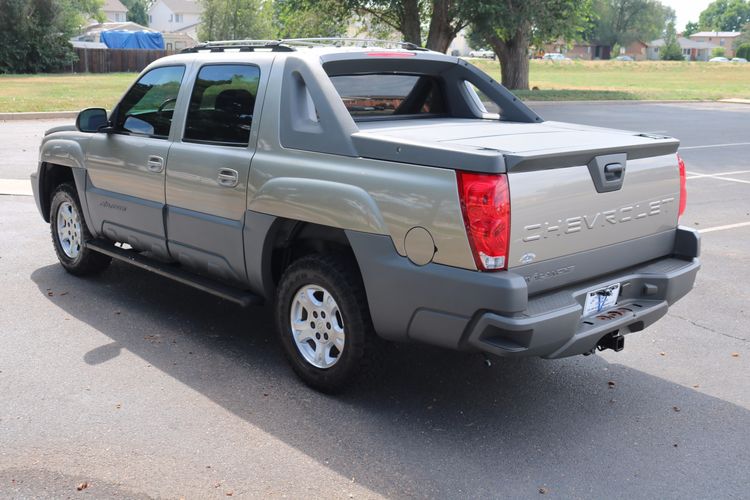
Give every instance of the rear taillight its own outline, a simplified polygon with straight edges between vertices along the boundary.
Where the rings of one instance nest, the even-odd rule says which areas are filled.
[[[459,193],[462,211],[469,241],[478,270],[497,270],[506,269],[508,255],[510,220],[510,197],[506,174],[482,174],[458,171],[457,176]]]
[[[686,178],[686,170],[685,163],[678,153],[677,158],[679,167],[680,187],[680,191],[679,208],[678,217],[681,217],[685,211],[687,199]]]

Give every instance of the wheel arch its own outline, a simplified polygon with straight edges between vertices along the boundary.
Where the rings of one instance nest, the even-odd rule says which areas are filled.
[[[90,222],[89,208],[87,202],[85,194],[86,182],[86,174],[85,169],[77,167],[73,167],[50,162],[43,162],[40,167],[39,172],[39,199],[43,218],[46,222],[50,222],[50,212],[52,199],[52,195],[57,187],[63,183],[72,183],[76,190],[83,213],[84,220],[92,233],[93,228]]]
[[[340,228],[292,219],[282,218],[256,212],[248,211],[246,215],[244,235],[247,272],[251,289],[269,300],[274,296],[276,288],[285,269],[295,261],[307,255],[318,253],[324,254],[337,253],[356,259],[345,230]]]

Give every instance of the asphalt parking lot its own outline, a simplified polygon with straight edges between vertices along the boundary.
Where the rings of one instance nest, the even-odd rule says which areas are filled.
[[[303,387],[290,372],[276,343],[269,308],[244,309],[117,262],[99,278],[79,279],[65,273],[56,261],[48,230],[29,196],[0,196],[0,457],[0,497],[118,497],[215,498],[260,496],[302,498],[438,497],[669,498],[748,498],[750,492],[750,351],[748,344],[750,262],[750,105],[702,103],[624,104],[540,104],[533,107],[545,118],[674,135],[682,140],[681,153],[688,166],[689,202],[681,223],[703,231],[703,266],[694,291],[670,310],[668,316],[647,330],[627,337],[625,351],[559,360],[497,360],[488,368],[480,356],[404,344],[389,349],[378,382],[334,398]],[[61,122],[0,122],[0,179],[24,179],[34,169],[40,132]]]

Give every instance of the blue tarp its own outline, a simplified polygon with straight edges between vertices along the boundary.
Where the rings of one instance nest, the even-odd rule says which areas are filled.
[[[164,43],[162,34],[158,32],[136,31],[112,30],[100,32],[100,39],[109,49],[164,49]]]

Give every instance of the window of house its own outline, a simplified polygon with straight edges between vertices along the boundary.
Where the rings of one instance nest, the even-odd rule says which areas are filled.
[[[180,23],[183,21],[183,14],[175,14],[175,22]]]
[[[169,19],[170,24],[172,21],[173,23],[174,17],[174,15],[172,14],[170,14]]]
[[[372,74],[340,75],[329,77],[350,114],[356,118],[362,118],[395,115],[419,115],[440,114],[445,112],[445,107],[442,86],[437,78],[428,75],[390,74]]]
[[[195,83],[189,105],[184,136],[184,140],[190,142],[206,142],[227,145],[248,145],[260,75],[259,67],[250,65],[209,65],[201,68]]]
[[[115,114],[115,128],[125,133],[141,134],[166,139],[169,134],[176,100],[185,69],[183,65],[156,68],[143,75],[128,92],[119,104]]]

